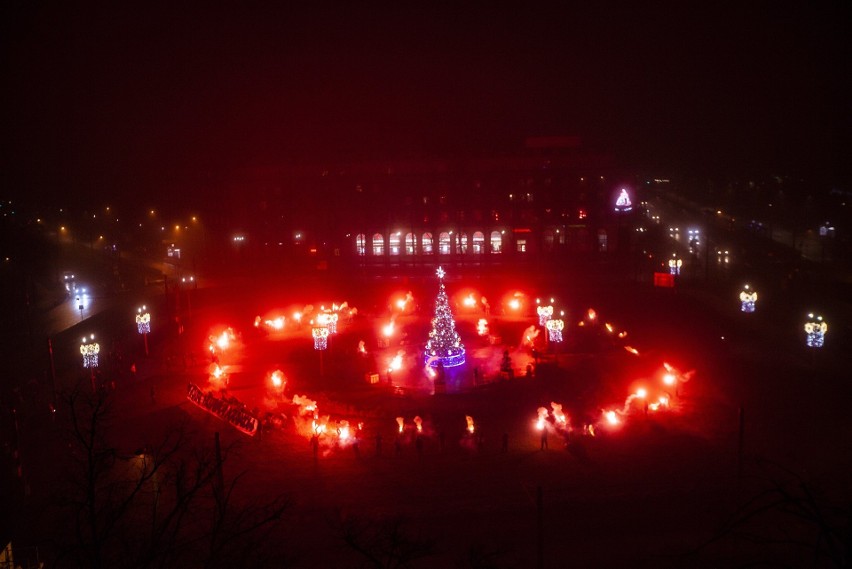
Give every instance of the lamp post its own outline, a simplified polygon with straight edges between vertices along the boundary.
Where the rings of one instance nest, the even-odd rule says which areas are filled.
[[[806,333],[806,346],[812,348],[819,348],[823,347],[825,337],[828,327],[822,316],[809,313],[808,318],[804,326],[804,329]]]
[[[740,293],[739,297],[741,304],[741,311],[747,313],[753,313],[755,310],[757,298],[757,292],[751,289],[750,285],[746,284]]]
[[[99,358],[98,356],[100,348],[98,343],[94,341],[94,334],[90,334],[89,338],[83,337],[81,343],[80,350],[83,360],[83,367],[89,369],[93,391],[95,391],[95,370],[99,364]]]
[[[144,305],[137,309],[136,321],[138,333],[143,336],[145,351],[145,355],[148,356],[149,352],[147,337],[148,333],[150,333],[150,322],[151,318],[150,314],[147,310],[145,305]]]
[[[324,326],[312,326],[312,335],[314,342],[314,349],[320,352],[320,375],[324,376],[323,363],[323,351],[327,350],[329,332],[328,328]]]
[[[552,319],[547,321],[546,325],[548,341],[550,342],[557,343],[562,342],[562,331],[564,327],[564,321],[560,319]]]

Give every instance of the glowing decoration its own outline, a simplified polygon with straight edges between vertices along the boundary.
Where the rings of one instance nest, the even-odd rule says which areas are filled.
[[[94,335],[92,334],[89,338],[83,337],[80,350],[83,360],[83,364],[84,368],[91,369],[97,368],[99,365],[99,353],[100,347],[98,343],[94,341]]]
[[[312,335],[314,342],[314,350],[327,350],[329,332],[328,328],[323,326],[313,326],[312,329]]]
[[[470,416],[466,416],[467,427],[467,431],[472,435],[475,431],[475,427],[473,418]]]
[[[553,306],[537,306],[537,313],[539,317],[539,326],[546,326],[547,323],[551,318],[553,314]]]
[[[439,290],[435,303],[434,316],[432,320],[432,326],[424,353],[424,360],[430,367],[436,367],[440,364],[444,367],[452,367],[461,365],[465,363],[465,348],[456,329],[454,320],[443,281],[445,271],[439,267],[436,274],[439,278]]]
[[[604,411],[603,414],[605,419],[609,425],[614,426],[618,425],[621,421],[615,411],[609,410],[611,411]]]
[[[672,258],[673,259],[669,259],[668,263],[669,269],[670,274],[675,275],[680,275],[682,264],[682,260],[677,258],[675,253]]]
[[[816,316],[811,312],[808,316],[808,321],[804,324],[804,329],[806,333],[806,346],[814,348],[819,348],[823,347],[825,337],[828,327],[822,316]]]
[[[562,405],[551,401],[552,412],[556,425],[560,428],[564,429],[568,427],[568,418],[562,410]]]
[[[589,321],[593,321],[596,320],[597,316],[596,312],[594,309],[590,308],[587,312],[587,317]]]
[[[746,284],[740,293],[739,298],[741,302],[741,311],[747,313],[751,313],[755,311],[755,306],[757,299],[757,292],[750,289],[750,285]]]
[[[146,334],[150,333],[150,326],[151,316],[144,305],[137,309],[136,321],[138,333],[141,334]]]
[[[417,433],[423,433],[422,418],[418,416],[415,416],[413,420],[415,424],[416,429]]]
[[[337,314],[333,313],[323,312],[317,316],[317,323],[321,326],[325,326],[328,330],[328,334],[337,334]]]
[[[546,428],[546,423],[548,414],[548,410],[544,407],[538,407],[537,412],[536,429],[541,431]]]
[[[629,352],[633,354],[638,356],[639,355],[639,351],[635,348],[631,346],[624,346],[624,349]]]
[[[402,367],[402,362],[403,352],[399,351],[392,359],[388,369],[388,371],[399,371]]]
[[[398,433],[403,433],[404,429],[404,418],[402,417],[396,417],[396,421],[398,426]]]
[[[392,321],[383,327],[383,334],[387,337],[389,337],[393,335],[394,329],[394,322]]]
[[[558,343],[563,341],[562,331],[564,327],[564,321],[560,319],[556,319],[552,320],[547,320],[546,327],[548,335],[548,340],[551,342]]]
[[[270,376],[270,380],[273,386],[277,391],[281,392],[286,384],[286,380],[282,371],[280,370],[274,370]]]
[[[470,294],[464,298],[463,303],[465,307],[472,308],[476,307],[477,303],[476,299],[474,297],[473,293]]]
[[[488,325],[488,321],[485,319],[479,319],[477,323],[477,331],[478,335],[482,336],[486,336],[489,332]]]
[[[614,208],[616,212],[628,212],[632,210],[632,202],[626,188],[622,188],[620,191],[615,204],[615,208]]]

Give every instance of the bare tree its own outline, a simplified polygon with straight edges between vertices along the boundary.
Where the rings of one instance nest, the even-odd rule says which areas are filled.
[[[760,475],[756,480],[759,489],[739,505],[711,537],[695,553],[705,554],[729,556],[735,565],[750,566],[756,561],[766,566],[798,567],[802,566],[844,568],[852,564],[852,509],[848,496],[844,497],[845,503],[837,503],[818,491],[798,474],[771,461],[758,460]]]
[[[279,497],[267,502],[240,503],[236,498],[242,473],[226,483],[221,471],[232,449],[228,447],[220,453],[207,446],[197,444],[185,421],[175,425],[156,443],[122,456],[108,439],[112,412],[109,392],[90,393],[84,389],[76,389],[64,397],[68,414],[68,431],[72,462],[68,471],[70,487],[67,493],[67,527],[73,527],[73,535],[57,562],[58,566],[116,567],[229,566],[263,566],[266,562],[282,566],[280,555],[264,544],[277,544],[278,540],[265,539],[282,521],[289,507],[289,500]]]
[[[379,569],[393,569],[409,567],[413,561],[428,557],[435,553],[435,541],[431,538],[417,534],[412,534],[405,519],[399,516],[379,519],[370,519],[348,514],[340,516],[335,525],[336,532],[347,547],[360,554],[364,560],[363,566]]]

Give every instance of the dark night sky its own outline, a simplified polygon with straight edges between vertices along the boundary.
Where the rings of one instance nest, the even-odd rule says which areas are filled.
[[[75,194],[92,198],[142,190],[152,195],[181,174],[292,160],[517,150],[528,135],[577,134],[591,147],[612,151],[624,164],[717,173],[778,170],[782,173],[848,174],[850,143],[849,10],[841,3],[779,7],[774,3],[721,4],[685,2],[657,3],[652,6],[587,3],[582,8],[529,2],[499,9],[476,3],[417,3],[336,5],[290,2],[226,8],[158,6],[153,3],[115,3],[106,7],[12,1],[3,4],[3,187],[11,195]]]

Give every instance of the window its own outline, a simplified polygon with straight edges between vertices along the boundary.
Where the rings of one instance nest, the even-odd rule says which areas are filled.
[[[457,250],[460,254],[467,254],[468,250],[468,238],[466,233],[461,233],[456,236]]]
[[[491,250],[492,254],[497,254],[501,253],[502,249],[502,234],[498,231],[492,231],[490,239],[491,246]]]
[[[526,239],[517,239],[516,242],[516,248],[517,252],[522,252],[520,253],[526,252]]]
[[[366,239],[364,234],[358,234],[356,237],[356,251],[357,255],[361,256],[365,256],[366,246]]]
[[[451,253],[451,245],[450,236],[448,232],[441,232],[439,235],[439,253],[442,255],[447,255]]]
[[[554,247],[555,237],[553,230],[545,230],[543,234],[543,246],[545,251],[553,251]]]
[[[405,251],[407,255],[414,255],[416,248],[416,242],[414,234],[410,232],[406,234],[405,241]]]
[[[372,241],[372,245],[373,255],[378,256],[384,255],[384,240],[382,235],[378,233],[373,235]]]
[[[400,233],[398,232],[396,233],[391,233],[389,236],[389,251],[391,255],[400,255]]]
[[[481,255],[484,251],[484,242],[485,244],[484,234],[478,231],[474,233],[472,238],[473,252],[474,255]]]
[[[421,242],[422,248],[422,253],[426,255],[431,255],[433,252],[433,241],[432,234],[428,232],[423,234]]]

